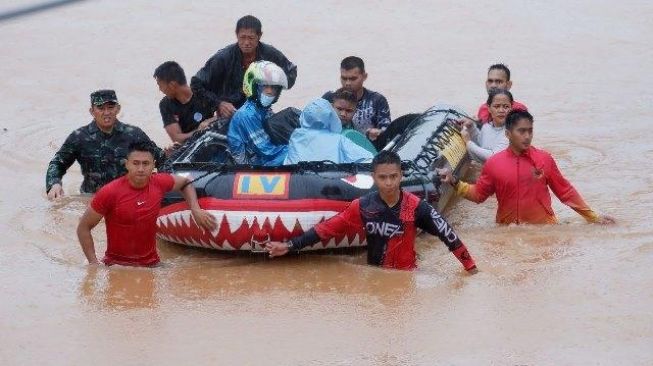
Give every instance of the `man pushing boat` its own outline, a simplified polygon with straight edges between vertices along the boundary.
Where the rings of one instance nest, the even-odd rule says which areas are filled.
[[[449,169],[438,170],[443,182],[451,184],[457,194],[473,202],[482,203],[491,195],[496,194],[498,203],[496,222],[502,224],[520,223],[537,224],[553,224],[558,222],[551,206],[550,188],[560,201],[573,209],[591,223],[610,224],[615,222],[614,218],[594,212],[571,184],[560,172],[554,159],[548,152],[531,146],[534,118],[528,111],[514,110],[507,115],[505,124],[506,134],[509,141],[509,147],[489,158],[483,167],[481,174],[474,185],[458,180]]]
[[[154,164],[153,145],[148,143],[135,143],[130,146],[125,167],[127,171],[126,175],[114,180],[100,189],[93,198],[78,224],[77,233],[80,244],[89,264],[99,264],[91,231],[104,216],[106,225],[107,247],[103,261],[107,265],[154,266],[160,261],[156,248],[156,223],[162,199],[166,193],[173,190],[181,192],[188,204],[194,220],[200,226],[211,231],[216,225],[215,217],[200,208],[197,199],[195,188],[186,178],[164,173],[153,174]]]
[[[476,271],[476,265],[463,242],[447,221],[431,206],[427,202],[408,192],[401,190],[400,185],[402,177],[401,160],[397,153],[389,151],[381,151],[372,162],[372,177],[378,190],[353,201],[344,211],[329,219],[318,224],[303,234],[286,242],[271,242],[265,245],[270,257],[282,256],[291,251],[297,251],[308,245],[340,236],[354,226],[365,228],[368,251],[367,260],[369,264],[395,269],[410,270],[417,267],[415,247],[415,240],[418,228],[438,237],[462,264],[466,271]]]

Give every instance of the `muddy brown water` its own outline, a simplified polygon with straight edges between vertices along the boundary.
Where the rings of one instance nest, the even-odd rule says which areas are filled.
[[[0,198],[0,365],[266,364],[273,365],[653,365],[653,255],[651,145],[653,30],[651,2],[637,1],[461,2],[263,2],[240,4],[206,1],[106,1],[89,1],[0,23],[0,73],[3,79],[0,91],[0,176],[4,177]],[[263,19],[264,37],[300,66],[296,88],[283,94],[279,106],[300,106],[338,85],[338,62],[353,53],[366,59],[370,87],[387,95],[394,116],[423,110],[438,101],[451,102],[473,113],[485,96],[483,85],[487,65],[501,60],[513,70],[514,96],[528,105],[536,118],[535,144],[552,152],[566,175],[595,209],[615,216],[620,224],[609,228],[585,224],[576,213],[556,202],[561,225],[497,227],[494,222],[495,200],[479,206],[468,202],[454,201],[446,213],[478,262],[481,272],[470,277],[437,240],[426,237],[419,239],[420,269],[412,274],[366,267],[364,251],[334,255],[307,255],[270,261],[260,257],[227,255],[158,243],[164,265],[156,269],[87,268],[75,235],[75,226],[89,198],[77,195],[81,177],[75,165],[63,180],[67,198],[52,204],[43,198],[44,168],[70,131],[89,122],[88,93],[98,88],[115,88],[122,103],[121,120],[141,126],[160,146],[168,142],[158,115],[159,92],[151,76],[155,67],[167,59],[177,59],[191,76],[215,50],[234,40],[233,29],[237,17],[251,12]],[[94,231],[99,253],[104,251],[103,227]],[[11,0],[0,5],[3,11],[29,2]]]

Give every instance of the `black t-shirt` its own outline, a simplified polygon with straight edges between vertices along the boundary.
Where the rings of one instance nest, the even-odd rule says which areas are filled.
[[[179,123],[182,133],[187,133],[195,130],[202,121],[213,116],[216,108],[207,98],[198,92],[194,92],[189,103],[183,104],[177,100],[166,97],[162,98],[159,107],[164,126],[167,126],[174,123]]]

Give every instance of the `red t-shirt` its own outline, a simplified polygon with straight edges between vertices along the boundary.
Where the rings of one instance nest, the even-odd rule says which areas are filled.
[[[477,111],[477,116],[480,122],[485,123],[490,122],[491,118],[488,106],[485,102],[479,108],[478,113]],[[528,108],[523,104],[517,101],[513,101],[512,105],[512,109],[514,110],[518,109],[519,110],[528,111]]]
[[[155,265],[160,261],[156,248],[156,222],[160,208],[160,204],[164,194],[174,188],[174,178],[169,174],[159,173],[152,175],[147,185],[140,189],[133,188],[125,176],[118,178],[101,188],[95,195],[90,204],[95,211],[104,216],[107,235],[107,248],[103,262],[107,265],[117,264],[143,266]]]

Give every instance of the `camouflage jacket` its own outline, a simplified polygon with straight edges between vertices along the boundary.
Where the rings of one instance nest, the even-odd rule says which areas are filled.
[[[94,193],[105,184],[125,174],[126,170],[124,164],[130,144],[140,141],[150,141],[156,149],[155,156],[157,169],[163,165],[165,158],[163,151],[157,147],[141,129],[118,121],[110,134],[104,133],[97,126],[94,120],[91,123],[78,129],[71,133],[49,164],[46,175],[46,192],[48,192],[54,184],[61,184],[62,177],[75,160],[80,164],[84,179],[80,188],[80,193]]]

